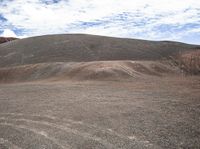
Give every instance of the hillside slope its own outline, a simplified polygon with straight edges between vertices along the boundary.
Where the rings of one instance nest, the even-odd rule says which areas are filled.
[[[47,35],[45,36],[35,37],[18,40],[3,44],[0,45],[0,67],[19,65],[24,64],[30,64],[48,62],[69,62],[94,61],[117,60],[155,60],[170,56],[175,54],[181,51],[186,51],[195,48],[195,46],[181,43],[171,42],[160,42],[139,40],[129,39],[124,39],[107,37],[90,35]]]
[[[64,78],[89,79],[111,79],[133,78],[144,75],[157,76],[162,76],[165,74],[177,74],[181,72],[198,75],[200,72],[200,58],[199,54],[200,50],[199,46],[175,42],[163,41],[150,41],[131,39],[114,38],[108,37],[90,35],[74,34],[68,34],[64,35],[50,35],[35,37],[12,41],[7,43],[0,44],[0,82],[6,82],[10,80],[30,81],[31,80],[46,79],[58,77]]]

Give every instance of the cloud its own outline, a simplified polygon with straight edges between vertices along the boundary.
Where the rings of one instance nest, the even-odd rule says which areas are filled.
[[[138,38],[154,40],[177,40],[187,42],[193,42],[186,39],[192,35],[199,39],[200,17],[200,1],[194,0],[184,0],[180,1],[168,0],[98,0],[14,0],[3,0],[0,4],[0,30],[9,29],[14,31],[19,36],[33,36],[47,34],[70,33],[84,33],[120,37]]]
[[[5,29],[0,36],[7,37],[17,37],[17,36],[13,31],[9,29]]]

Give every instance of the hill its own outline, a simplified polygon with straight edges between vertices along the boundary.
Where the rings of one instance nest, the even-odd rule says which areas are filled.
[[[115,60],[156,60],[160,59],[164,57],[168,57],[184,51],[192,50],[197,47],[193,45],[189,45],[181,43],[173,42],[161,42],[149,41],[130,39],[124,39],[107,37],[90,35],[68,35],[49,35],[37,37],[33,37],[14,41],[0,45],[0,57],[1,55],[0,65],[1,67],[6,66],[11,66],[26,64],[31,64],[49,62],[78,62]]]
[[[46,36],[34,37],[16,40],[0,44],[0,149],[95,149],[200,149],[200,83],[200,46],[168,41],[149,41],[133,39],[125,39],[88,35],[48,35]]]
[[[200,59],[199,55],[200,51],[200,46],[176,42],[164,41],[151,41],[131,39],[117,38],[91,35],[75,34],[66,34],[64,35],[47,35],[11,41],[0,45],[0,73],[1,77],[0,80],[9,80],[12,75],[19,74],[15,71],[19,70],[22,78],[31,72],[37,72],[35,79],[43,78],[48,74],[47,76],[55,77],[55,74],[59,74],[59,77],[65,75],[68,77],[72,75],[68,74],[73,74],[72,76],[80,76],[80,78],[86,78],[90,79],[95,78],[112,78],[128,76],[132,78],[133,76],[152,75],[160,76],[166,73],[172,73],[172,74],[181,72],[189,74],[200,74]],[[127,66],[126,60],[130,62]],[[58,64],[59,62],[63,63],[62,65]],[[56,73],[51,73],[55,71],[56,69]],[[25,72],[22,75],[21,72]],[[137,64],[137,67],[134,65]]]

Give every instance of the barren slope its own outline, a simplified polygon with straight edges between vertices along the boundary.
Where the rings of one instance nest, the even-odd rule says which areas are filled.
[[[45,79],[52,79],[56,80],[65,79],[71,79],[86,80],[90,79],[95,80],[106,80],[110,79],[114,80],[129,79],[136,78],[143,75],[158,76],[183,73],[194,74],[200,74],[200,58],[198,54],[193,61],[193,53],[199,53],[199,47],[194,45],[189,45],[176,42],[169,42],[165,41],[161,42],[150,41],[130,39],[124,39],[107,37],[90,35],[73,35],[49,35],[18,40],[13,41],[6,43],[0,45],[0,82],[25,81],[29,81]]]
[[[200,149],[200,91],[200,48],[197,46],[174,42],[158,42],[128,39],[124,39],[87,35],[51,35],[17,40],[0,44],[0,149],[178,149]]]
[[[0,66],[2,67],[14,65],[29,64],[52,62],[80,62],[95,61],[118,60],[158,60],[164,57],[168,57],[184,51],[195,49],[195,46],[181,43],[171,42],[160,42],[139,40],[129,39],[124,39],[107,37],[90,35],[47,35],[45,36],[28,38],[14,41],[0,45]]]
[[[96,61],[91,62],[71,62],[43,63],[16,66],[5,68],[0,69],[0,83],[17,82],[43,80],[49,81],[70,80],[117,80],[132,79],[136,79],[140,77],[155,76],[163,76],[177,74],[178,70],[162,63],[151,61]]]

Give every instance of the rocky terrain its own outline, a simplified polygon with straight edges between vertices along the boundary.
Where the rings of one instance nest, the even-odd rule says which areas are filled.
[[[157,149],[174,149],[178,148],[189,149],[200,149],[200,144],[200,74],[200,46],[176,42],[164,41],[150,41],[131,39],[113,38],[100,36],[76,34],[69,34],[67,35],[49,35],[15,40],[0,44],[0,149],[72,149]]]

